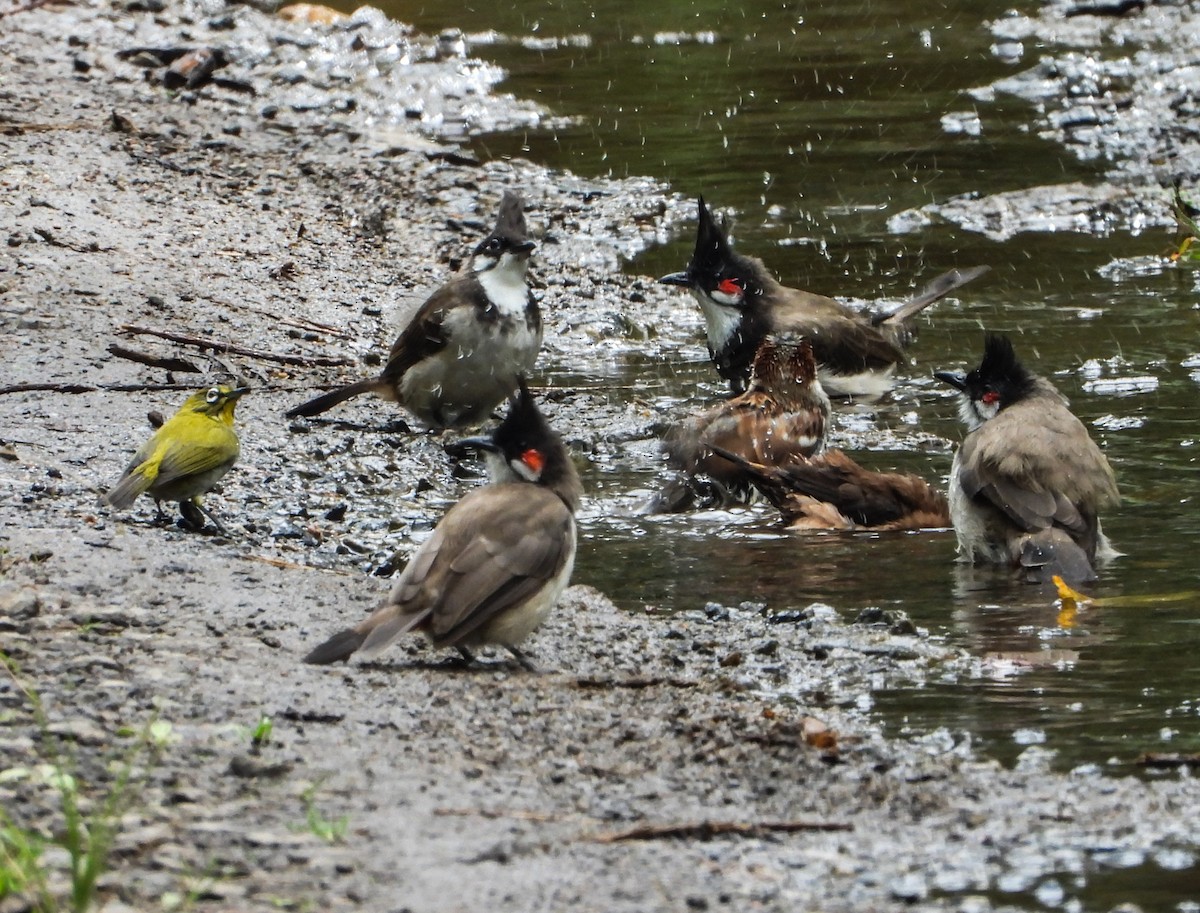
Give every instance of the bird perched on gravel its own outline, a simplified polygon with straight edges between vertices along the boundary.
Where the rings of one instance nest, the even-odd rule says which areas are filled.
[[[528,238],[522,197],[513,191],[504,194],[492,233],[475,247],[467,270],[435,291],[423,304],[391,347],[388,361],[379,375],[342,386],[291,409],[288,417],[314,416],[354,397],[370,392],[401,404],[423,422],[435,428],[468,426],[487,420],[492,410],[517,388],[517,378],[531,371],[541,346],[543,331],[540,311],[526,281],[529,256],[536,245]]]
[[[468,662],[473,658],[468,648],[489,643],[504,646],[526,669],[534,669],[518,646],[545,619],[569,581],[575,557],[577,535],[574,515],[581,497],[581,484],[567,448],[544,420],[523,381],[507,415],[491,437],[460,442],[487,454],[492,483],[467,494],[453,506],[409,561],[384,605],[358,625],[334,635],[305,656],[306,663],[329,664],[358,654],[368,659],[377,655],[410,630],[421,630],[438,646],[455,646]]]
[[[1017,359],[1011,341],[1004,335],[987,334],[981,364],[968,373],[938,372],[934,375],[960,393],[959,412],[969,430],[954,459],[950,484],[950,507],[962,560],[973,563],[985,562],[1021,568],[1032,581],[1048,581],[1056,575],[1071,583],[1095,579],[1094,564],[1117,555],[1101,530],[1099,512],[1120,502],[1112,466],[1069,407],[1066,400],[1049,381],[1031,372]]]
[[[211,490],[235,464],[240,454],[240,441],[233,426],[236,403],[250,388],[217,385],[191,395],[177,412],[160,427],[137,451],[117,483],[103,498],[103,502],[119,509],[128,508],[142,493],[149,493],[156,501],[161,516],[161,501],[178,501],[183,518],[195,529],[202,529],[206,515],[222,533],[227,532],[215,516],[202,505],[200,496]]]

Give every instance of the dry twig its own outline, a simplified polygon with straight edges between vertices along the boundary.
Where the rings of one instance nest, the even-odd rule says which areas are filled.
[[[348,358],[335,356],[309,356],[277,353],[241,346],[231,343],[176,332],[126,324],[120,328],[120,332],[129,335],[147,335],[168,340],[197,348],[201,350],[241,356],[257,360],[268,361],[284,364],[306,366],[341,366],[353,363]]]
[[[199,368],[184,359],[172,357],[161,357],[127,348],[115,343],[109,345],[107,351],[114,356],[164,370],[185,373],[202,373]]]
[[[574,683],[576,687],[583,689],[620,689],[641,690],[661,686],[680,688],[695,688],[700,684],[696,681],[676,678],[657,677],[616,679],[604,678],[577,678]]]
[[[74,383],[26,383],[0,387],[0,395],[29,392],[50,392],[76,394],[99,392],[148,392],[172,390],[195,391],[195,384],[164,383],[99,385]]]
[[[592,838],[595,842],[606,843],[667,839],[710,840],[720,836],[757,837],[767,833],[785,833],[847,831],[853,830],[851,824],[839,822],[813,821],[737,822],[706,822],[660,825],[645,825],[618,832],[597,835]]]

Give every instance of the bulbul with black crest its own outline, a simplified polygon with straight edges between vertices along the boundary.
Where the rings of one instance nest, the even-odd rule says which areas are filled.
[[[326,664],[348,659],[353,653],[371,659],[410,630],[421,630],[439,647],[454,646],[471,662],[470,647],[489,644],[503,645],[526,669],[534,669],[518,646],[544,620],[569,582],[576,552],[577,534],[574,516],[582,495],[580,480],[562,439],[549,427],[522,380],[506,417],[490,437],[461,442],[486,453],[492,482],[469,493],[453,506],[407,564],[385,604],[361,623],[330,638],[305,656],[305,663]]]
[[[540,311],[526,281],[528,261],[535,244],[528,238],[522,197],[513,191],[504,193],[496,224],[490,235],[476,246],[466,270],[430,295],[393,344],[388,361],[379,375],[340,387],[291,409],[287,416],[315,416],[347,400],[369,392],[400,403],[422,421],[435,428],[460,427],[481,423],[517,387],[517,378],[532,370],[541,345],[543,332]]]
[[[759,259],[735,253],[701,197],[698,204],[699,224],[695,248],[687,270],[662,277],[659,282],[691,289],[704,314],[709,352],[721,376],[729,382],[734,395],[745,390],[755,352],[766,336],[796,336],[811,340],[824,388],[832,396],[877,398],[892,387],[895,367],[905,361],[904,349],[915,335],[910,319],[926,307],[987,271],[987,267],[953,270],[936,278],[915,298],[890,313],[864,315],[831,298],[781,285]]]
[[[1017,358],[1010,340],[1004,335],[987,334],[981,364],[969,373],[938,372],[934,375],[960,392],[959,413],[969,430],[954,459],[950,484],[950,507],[962,560],[973,563],[985,562],[1022,569],[1028,580],[1047,581],[1055,574],[1072,583],[1095,579],[1095,563],[1116,556],[1101,529],[1100,512],[1119,503],[1119,495],[1112,467],[1083,424],[1070,412],[1066,398],[1047,380],[1029,371]]]

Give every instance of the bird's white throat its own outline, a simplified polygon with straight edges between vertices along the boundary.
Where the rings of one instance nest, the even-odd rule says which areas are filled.
[[[524,313],[528,302],[528,289],[525,282],[528,258],[504,252],[491,268],[476,271],[476,275],[490,300],[502,315],[511,316],[519,316]]]
[[[981,400],[972,399],[969,395],[962,394],[959,401],[959,413],[961,421],[966,425],[969,431],[974,431],[996,415],[999,411],[999,403],[986,403]]]
[[[721,304],[702,291],[694,290],[694,295],[700,305],[706,324],[706,332],[710,347],[716,352],[723,350],[737,332],[741,322],[741,311],[734,307]]]

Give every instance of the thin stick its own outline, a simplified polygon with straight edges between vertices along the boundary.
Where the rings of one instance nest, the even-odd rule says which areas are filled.
[[[114,356],[153,367],[183,373],[202,373],[201,369],[184,359],[172,357],[161,357],[127,348],[115,343],[108,345],[107,351]]]
[[[129,335],[148,335],[195,347],[205,351],[211,351],[242,356],[254,359],[301,366],[339,366],[353,364],[352,360],[344,357],[291,355],[260,350],[176,332],[136,326],[127,324],[120,327],[120,332]]]
[[[811,832],[848,831],[853,829],[849,823],[821,821],[776,821],[772,822],[705,822],[664,825],[646,825],[619,832],[597,835],[591,838],[596,842],[603,843],[665,839],[677,839],[707,840],[726,835],[755,837],[765,833],[788,833]]]
[[[512,819],[539,822],[550,822],[562,819],[560,815],[522,810],[498,810],[476,809],[436,808],[432,811],[435,816],[470,817],[476,816],[488,819],[508,818]]]
[[[326,568],[303,564],[271,556],[250,554],[242,556],[245,560],[260,562],[278,568],[311,571],[340,576],[352,576],[348,573],[334,568]]]
[[[270,318],[279,323],[302,329],[319,332],[343,338],[350,338],[350,334],[336,327],[308,319],[277,315],[267,310],[239,304],[238,309]],[[230,304],[227,302],[217,302],[224,304]]]
[[[573,684],[580,689],[615,689],[619,688],[635,690],[640,690],[654,687],[663,686],[678,688],[693,688],[698,687],[699,682],[683,679],[664,677],[650,677],[646,678],[611,679],[607,678],[577,678]]]
[[[109,384],[105,385],[69,383],[29,383],[0,387],[0,395],[6,394],[30,392],[50,392],[76,394],[99,392],[147,392],[177,390],[188,390],[194,392],[200,384],[188,383]],[[267,384],[255,388],[255,392],[299,392],[309,394],[314,390],[329,390],[344,385],[336,382],[282,386]],[[356,425],[363,428],[372,427],[368,425]],[[332,424],[334,420],[330,419],[325,421]],[[338,420],[339,424],[347,424]]]
[[[1186,754],[1162,753],[1145,753],[1137,758],[1135,762],[1138,766],[1160,769],[1172,769],[1185,766],[1200,766],[1200,753]]]
[[[42,7],[57,4],[66,5],[70,5],[74,0],[26,0],[26,2],[8,10],[0,11],[0,19],[18,13],[30,11],[38,9]]]
[[[76,394],[99,392],[147,392],[171,390],[187,390],[195,392],[195,384],[168,383],[96,385],[64,383],[29,383],[0,387],[0,395],[29,392],[50,392]]]

